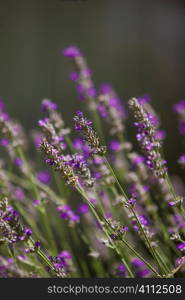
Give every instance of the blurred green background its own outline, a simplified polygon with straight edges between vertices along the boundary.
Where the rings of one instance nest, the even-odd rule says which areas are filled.
[[[177,117],[172,111],[172,104],[185,97],[185,1],[170,0],[73,0],[0,0],[0,95],[5,101],[12,116],[21,120],[27,130],[37,125],[37,121],[40,116],[40,101],[44,98],[50,98],[58,103],[65,118],[70,125],[74,111],[78,108],[78,100],[73,83],[69,81],[68,76],[71,69],[68,61],[61,54],[62,49],[69,45],[74,44],[80,47],[86,55],[90,66],[94,72],[93,78],[97,86],[104,81],[112,84],[122,99],[126,102],[132,96],[138,96],[147,93],[152,97],[154,107],[159,111],[164,127],[167,132],[167,138],[165,144],[165,153],[172,172],[178,172],[176,161],[183,149],[182,139],[177,132]]]

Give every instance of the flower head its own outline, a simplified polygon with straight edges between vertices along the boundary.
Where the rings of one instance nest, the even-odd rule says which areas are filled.
[[[66,162],[65,158],[59,154],[59,151],[45,139],[41,142],[40,149],[42,151],[45,156],[46,159],[46,163],[53,166],[54,167],[56,171],[60,172],[61,174],[64,178],[67,184],[76,186],[78,182],[78,178],[74,173],[72,167],[70,166],[68,162]]]
[[[155,176],[161,178],[165,178],[167,174],[166,161],[162,159],[160,152],[160,147],[161,147],[160,143],[158,139],[156,139],[156,129],[155,125],[151,120],[150,115],[139,102],[136,98],[133,98],[129,100],[129,106],[133,113],[136,120],[137,121],[133,124],[135,125],[137,129],[137,133],[136,137],[141,146],[142,149],[146,156],[146,164],[152,171],[153,169]]]
[[[95,131],[93,130],[92,125],[92,121],[89,120],[85,117],[84,116],[82,112],[78,111],[77,110],[75,117],[74,116],[75,125],[75,129],[78,131],[80,131],[84,139],[92,150],[92,154],[105,155],[106,151],[106,147],[100,145],[100,140]]]
[[[66,57],[70,58],[74,58],[78,57],[82,55],[81,51],[75,46],[70,46],[66,48],[63,50],[63,55]]]
[[[43,112],[54,111],[56,110],[58,106],[57,105],[57,104],[48,99],[44,99],[43,101],[42,99],[42,108]]]

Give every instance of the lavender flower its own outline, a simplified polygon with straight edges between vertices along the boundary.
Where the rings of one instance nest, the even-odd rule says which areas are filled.
[[[185,191],[179,175],[172,178],[174,189],[167,173],[166,162],[163,158],[161,146],[165,136],[165,131],[160,129],[160,119],[150,103],[150,99],[147,95],[129,100],[129,106],[133,112],[137,131],[136,137],[143,151],[142,155],[138,154],[125,134],[127,114],[122,102],[110,85],[106,84],[100,86],[98,97],[92,79],[92,70],[88,67],[83,54],[76,46],[70,46],[63,51],[64,56],[72,60],[75,68],[68,77],[74,82],[81,100],[86,100],[87,108],[92,115],[93,123],[85,117],[79,110],[74,117],[75,127],[81,136],[71,141],[70,130],[66,125],[58,109],[58,104],[48,99],[43,99],[41,107],[44,116],[39,122],[39,131],[32,131],[35,146],[43,153],[45,163],[59,173],[52,179],[52,173],[43,170],[33,152],[29,160],[28,146],[22,126],[12,120],[7,112],[4,102],[0,98],[0,143],[2,154],[9,152],[0,161],[0,277],[87,277],[91,276],[102,277],[113,275],[117,277],[157,277],[164,278],[184,276],[185,266],[185,243],[184,239],[185,221]],[[185,113],[185,101],[181,101],[173,107],[178,116],[180,133],[184,135]],[[104,136],[97,111],[110,127],[111,140]],[[109,151],[102,144],[104,138],[108,141]],[[179,164],[184,166],[184,153],[179,159]],[[100,133],[101,139],[93,128],[95,126]]]
[[[49,165],[53,166],[55,170],[61,173],[61,174],[64,178],[67,184],[75,186],[78,184],[78,177],[74,175],[74,173],[72,167],[67,163],[63,157],[64,156],[59,155],[59,151],[50,144],[48,142],[46,139],[44,139],[40,146],[40,149],[43,153],[46,158],[46,163]]]
[[[44,119],[39,121],[39,124],[46,133],[48,137],[48,140],[53,144],[58,146],[62,150],[66,149],[66,145],[64,142],[64,137],[70,133],[70,129],[69,128],[65,126],[65,123],[62,117],[62,116],[57,110],[58,107],[57,104],[48,99],[44,99],[42,102],[42,110],[47,114],[47,118]]]
[[[53,256],[49,256],[49,260],[50,260],[54,268],[55,274],[56,272],[57,277],[66,277],[67,275],[68,274],[73,271],[73,266],[72,268],[73,263],[72,261],[72,257],[69,251],[65,250],[63,250],[55,257]],[[47,270],[50,271],[50,270],[51,269]]]
[[[22,128],[20,124],[19,124],[14,121],[10,120],[9,116],[8,119],[5,114],[0,112],[0,125],[1,133],[3,134],[4,144],[6,139],[6,145],[8,145],[11,141],[11,146],[13,146],[13,148],[17,148],[15,147],[26,145],[24,137],[24,133]]]
[[[22,269],[23,268],[17,268],[17,264],[16,264],[15,260],[9,257],[4,257],[0,256],[0,278],[25,278],[30,277],[30,275],[27,271]]]
[[[109,123],[111,128],[110,130],[110,134],[113,135],[123,133],[124,129],[124,125],[123,122],[125,121],[126,117],[126,113],[120,99],[119,99],[114,91],[111,87],[110,85],[105,85],[104,83],[103,87],[100,87],[100,93],[98,97],[99,104],[98,105],[98,109],[100,113],[101,116]]]
[[[95,178],[92,177],[91,172],[89,168],[87,163],[84,158],[81,154],[75,154],[73,155],[69,155],[65,157],[66,160],[73,169],[75,173],[79,175],[83,182],[85,186],[90,187],[94,186]]]
[[[51,144],[55,146],[60,150],[64,150],[66,147],[63,136],[58,136],[54,127],[50,121],[50,119],[48,118],[46,118],[42,120],[39,120],[38,124],[42,129],[45,134],[45,135],[47,139]]]
[[[74,224],[80,221],[80,217],[73,211],[69,205],[62,205],[57,207],[57,211],[59,212],[59,215],[61,219],[67,220],[72,224]]]
[[[70,46],[63,51],[64,56],[73,59],[76,71],[71,73],[70,75],[70,79],[74,81],[76,81],[76,89],[79,95],[81,101],[83,101],[86,99],[90,99],[95,97],[96,95],[96,91],[93,82],[91,78],[92,74],[92,70],[88,67],[84,57],[82,53],[78,48],[74,46]],[[89,107],[92,111],[96,109],[96,105],[94,105],[93,101]]]
[[[96,133],[93,129],[92,126],[92,122],[86,119],[83,114],[82,112],[78,111],[75,116],[74,118],[75,124],[75,129],[78,131],[80,131],[84,139],[92,150],[92,154],[105,155],[106,151],[106,147],[104,146],[102,146],[101,147],[99,138]]]
[[[8,244],[12,245],[18,242],[28,240],[31,234],[32,234],[32,230],[29,228],[24,228],[21,224],[19,220],[19,216],[18,212],[13,209],[13,207],[8,205],[8,201],[7,198],[2,198],[0,204],[0,231],[2,235],[2,237],[0,240],[0,244],[8,243]]]
[[[135,125],[137,128],[137,133],[136,137],[140,144],[142,149],[144,152],[146,156],[146,165],[152,170],[153,170],[155,175],[160,178],[165,178],[167,174],[167,170],[165,165],[166,161],[161,157],[160,150],[160,141],[155,138],[156,128],[151,122],[150,118],[148,114],[144,109],[143,107],[136,98],[133,98],[129,100],[129,106],[131,110],[132,110],[134,114],[134,118],[136,119]]]
[[[70,46],[66,48],[63,50],[63,55],[69,58],[73,58],[80,57],[82,55],[79,49],[75,46]]]

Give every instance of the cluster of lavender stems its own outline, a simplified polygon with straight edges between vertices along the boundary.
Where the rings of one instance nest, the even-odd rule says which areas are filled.
[[[73,63],[69,79],[74,82],[83,109],[76,112],[71,118],[74,124],[71,128],[67,126],[57,104],[49,99],[42,100],[41,107],[42,117],[29,136],[24,132],[24,128],[9,115],[4,101],[0,98],[0,146],[1,150],[0,171],[0,277],[98,277],[116,277],[129,278],[140,277],[165,278],[185,276],[185,188],[179,175],[171,176],[169,166],[164,156],[163,143],[167,133],[160,128],[161,122],[151,103],[151,98],[147,95],[124,101],[120,98],[110,84],[103,84],[97,89],[93,82],[92,73],[81,50],[74,45],[63,50],[63,55]],[[185,136],[185,101],[181,100],[174,105],[173,110],[178,115],[177,129],[181,135]],[[127,127],[132,123],[139,148],[135,149],[127,133]],[[182,170],[185,165],[185,154],[177,154],[177,163]],[[102,134],[106,125],[109,135]],[[28,148],[32,142],[36,152]]]

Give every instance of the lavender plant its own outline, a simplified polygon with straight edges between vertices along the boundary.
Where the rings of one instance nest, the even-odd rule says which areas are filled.
[[[70,129],[65,123],[56,103],[48,99],[42,101],[41,108],[44,115],[35,126],[29,137],[24,132],[23,127],[9,116],[4,101],[0,99],[0,128],[1,132],[0,143],[2,155],[0,165],[0,277],[121,277],[126,278],[133,277],[185,277],[185,235],[184,188],[181,179],[176,176],[175,182],[169,172],[163,149],[164,130],[159,127],[161,123],[147,96],[129,99],[127,111],[126,106],[109,84],[103,84],[96,90],[92,77],[92,72],[88,65],[82,52],[74,45],[63,50],[64,56],[72,60],[74,69],[69,77],[75,84],[83,106],[83,111],[77,111],[73,116],[74,128]],[[183,99],[173,107],[179,118],[179,131],[184,136],[185,105]],[[135,149],[127,134],[128,124],[136,128],[136,138],[139,150]],[[33,161],[33,154],[29,148],[32,140],[38,160]],[[107,143],[108,136],[102,134],[105,126],[109,128],[110,139]],[[177,161],[184,167],[184,153]]]

